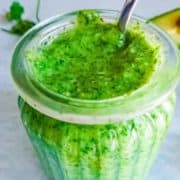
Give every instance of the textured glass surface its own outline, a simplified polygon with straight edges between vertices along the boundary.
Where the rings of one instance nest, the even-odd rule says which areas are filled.
[[[150,168],[152,163],[156,156],[159,147],[167,131],[173,116],[175,103],[175,96],[174,94],[169,97],[160,105],[155,108],[150,112],[138,117],[125,121],[112,124],[100,125],[84,125],[68,123],[53,119],[40,113],[29,106],[20,98],[19,103],[23,123],[31,140],[31,141],[46,172],[51,180],[111,180],[140,180],[145,176]]]

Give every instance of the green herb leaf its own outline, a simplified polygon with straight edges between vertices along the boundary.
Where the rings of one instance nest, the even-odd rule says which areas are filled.
[[[30,29],[35,25],[35,23],[29,20],[22,20],[18,21],[15,25],[12,26],[11,30],[13,34],[22,35]]]
[[[24,12],[24,9],[22,5],[18,2],[15,1],[11,4],[10,9],[6,14],[6,17],[8,21],[16,20],[20,20]]]
[[[35,24],[34,22],[27,20],[20,20],[14,25],[13,25],[11,29],[0,28],[2,31],[6,32],[11,34],[22,35],[27,31],[32,28]]]
[[[10,28],[12,29],[7,29],[2,27],[1,30],[9,33],[18,35],[22,35],[27,31],[33,27],[36,23],[30,20],[24,19],[23,20],[22,16],[25,10],[24,9],[24,8],[19,2],[15,1],[11,4],[10,9],[6,14],[6,19],[9,21],[16,21],[16,23]],[[40,1],[41,0],[37,0],[36,9],[36,18],[38,22],[40,21],[39,17]]]

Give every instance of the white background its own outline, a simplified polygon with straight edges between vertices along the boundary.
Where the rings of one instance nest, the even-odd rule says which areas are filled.
[[[3,32],[0,32],[0,180],[47,180],[43,172],[29,141],[21,124],[19,114],[16,103],[17,95],[15,90],[12,84],[9,72],[10,57],[13,48],[18,39],[18,37],[7,34]],[[177,91],[178,95],[178,100],[175,119],[171,127],[167,137],[162,147],[158,157],[150,173],[148,180],[179,180],[180,178],[180,110],[177,110],[180,105],[180,87]],[[56,14],[70,11],[75,9],[90,8],[103,8],[120,10],[122,5],[123,0],[42,0],[41,12],[40,16],[42,20]],[[136,8],[135,13],[146,18],[148,18],[170,9],[180,7],[180,0],[140,0]],[[31,19],[35,19],[34,12],[35,14],[35,0],[21,0],[22,4],[25,6],[26,12],[25,16]],[[6,25],[1,15],[7,10],[12,0],[0,0],[0,26]]]

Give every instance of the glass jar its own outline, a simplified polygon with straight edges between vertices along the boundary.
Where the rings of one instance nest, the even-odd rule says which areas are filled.
[[[142,18],[135,16],[131,19],[130,26],[136,22],[140,23],[146,34],[153,37],[161,46],[161,53],[163,57],[162,63],[157,70],[149,83],[128,96],[119,97],[103,100],[82,100],[63,96],[50,91],[33,79],[24,54],[27,49],[36,49],[49,42],[54,38],[65,28],[71,28],[78,12],[71,13],[57,16],[40,23],[23,36],[15,48],[12,59],[11,71],[14,82],[20,96],[18,102],[20,108],[22,121],[27,131],[29,137],[47,174],[51,180],[57,180],[61,179],[68,180],[119,180],[138,180],[143,178],[147,173],[150,168],[152,163],[155,158],[160,145],[163,139],[166,134],[174,113],[175,101],[175,88],[178,80],[179,64],[177,51],[176,47],[165,33],[153,25],[145,22]],[[111,10],[95,10],[107,21],[117,21],[120,12]]]

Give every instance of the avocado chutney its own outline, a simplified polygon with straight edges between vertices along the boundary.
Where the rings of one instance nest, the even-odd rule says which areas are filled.
[[[159,45],[152,44],[146,37],[145,34],[139,25],[130,28],[124,33],[119,30],[117,24],[108,22],[104,22],[102,18],[94,11],[87,10],[85,11],[80,11],[77,17],[77,21],[73,27],[62,32],[51,42],[36,51],[28,51],[26,54],[27,59],[33,71],[33,75],[35,79],[48,89],[56,93],[69,97],[81,99],[87,99],[91,100],[106,99],[129,94],[140,87],[147,83],[151,77],[158,61]]]

